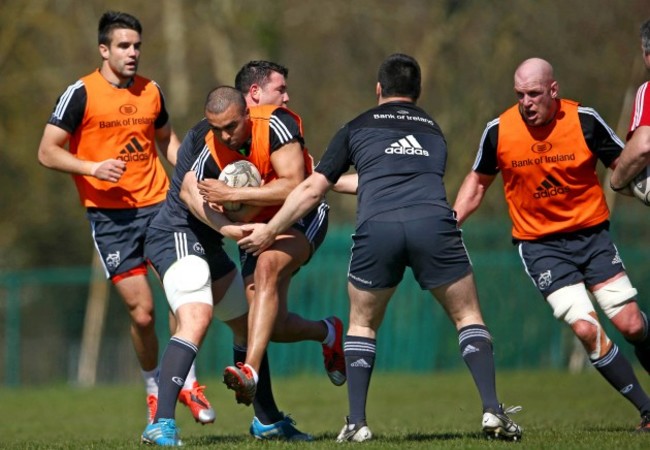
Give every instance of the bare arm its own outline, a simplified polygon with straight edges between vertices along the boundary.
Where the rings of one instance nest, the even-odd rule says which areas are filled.
[[[616,163],[610,179],[610,184],[614,190],[624,189],[643,168],[650,164],[650,126],[641,126],[635,130],[630,139],[626,144],[621,154]]]
[[[156,130],[155,134],[155,138],[158,149],[169,162],[174,166],[176,165],[177,157],[177,153],[180,146],[180,141],[171,126],[170,121],[166,125]]]
[[[358,187],[358,173],[352,173],[350,174],[345,174],[340,177],[336,184],[333,185],[332,190],[339,193],[350,194],[356,195]]]
[[[218,232],[225,236],[235,240],[241,239],[243,235],[241,228],[233,223],[223,214],[210,207],[208,203],[204,201],[198,190],[196,175],[194,171],[188,171],[184,178],[181,189],[180,196],[181,200],[185,203],[192,214],[198,219]]]
[[[268,206],[282,204],[289,194],[304,178],[305,169],[301,143],[296,142],[290,142],[271,153],[271,163],[278,178],[259,187],[250,187],[232,188],[215,179],[207,179],[199,182],[199,190],[206,201],[219,204],[226,202],[235,202],[258,206]]]
[[[293,190],[286,199],[282,207],[267,224],[261,224],[242,225],[243,229],[252,233],[239,241],[238,245],[249,253],[258,255],[272,244],[277,236],[310,211],[315,207],[332,185],[323,174],[314,172]]]
[[[40,164],[48,168],[71,174],[88,176],[92,176],[105,181],[118,182],[126,168],[126,163],[120,160],[113,159],[109,159],[102,161],[95,161],[81,160],[68,151],[66,147],[70,138],[70,134],[66,131],[54,125],[48,124],[45,127],[38,151],[38,159]]]
[[[479,206],[484,197],[487,190],[497,176],[495,175],[486,175],[471,171],[464,180],[457,195],[453,208],[456,212],[459,227]]]

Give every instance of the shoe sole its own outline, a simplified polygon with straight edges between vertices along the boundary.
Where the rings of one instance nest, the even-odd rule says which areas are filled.
[[[225,369],[223,376],[223,381],[226,385],[228,389],[235,391],[237,403],[242,403],[248,406],[252,403],[253,398],[249,397],[249,395],[243,381],[237,373],[232,373],[229,369]]]

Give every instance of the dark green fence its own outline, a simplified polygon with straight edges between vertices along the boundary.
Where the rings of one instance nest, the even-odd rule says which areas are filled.
[[[4,384],[37,383],[55,380],[75,380],[90,272],[86,267],[6,272],[0,274],[0,363]],[[465,227],[465,239],[474,265],[484,316],[494,338],[496,363],[499,369],[565,367],[574,347],[574,341],[567,327],[555,321],[550,310],[525,274],[516,250],[509,242],[509,221],[473,221]],[[409,271],[391,303],[378,337],[377,371],[425,371],[455,369],[464,365],[459,353],[456,333],[442,309],[428,293],[420,290]],[[351,228],[333,228],[313,260],[294,277],[290,293],[290,309],[315,320],[337,314],[347,323],[348,310],[346,276],[349,257]],[[101,351],[98,382],[111,382],[138,379],[137,366],[128,335],[128,317],[115,292],[111,289],[111,298]],[[637,208],[632,215],[614,223],[612,231],[633,282],[639,291],[642,307],[649,309],[647,294],[650,290],[646,275],[650,267],[645,256],[645,208]],[[323,371],[319,344],[314,341],[292,344],[271,344],[270,356],[275,375],[318,372]],[[198,374],[219,374],[232,360],[230,329],[215,320],[199,355]],[[157,326],[162,352],[169,336],[166,314],[167,304],[157,280],[151,278],[156,294]],[[628,346],[607,323],[606,328],[627,356],[633,356]]]

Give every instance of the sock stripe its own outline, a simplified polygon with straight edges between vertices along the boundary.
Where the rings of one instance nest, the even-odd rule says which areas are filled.
[[[618,352],[618,347],[614,344],[608,353],[603,357],[597,360],[593,361],[592,360],[592,365],[597,368],[601,368],[611,363],[613,359],[617,356]]]
[[[195,354],[198,353],[198,347],[192,343],[188,341],[176,337],[172,337],[170,340],[170,344],[174,343],[182,347],[186,347]]]
[[[463,329],[459,334],[459,343],[462,347],[464,341],[472,339],[481,338],[491,342],[491,336],[488,330],[481,328],[471,328],[467,329]]]
[[[346,341],[344,345],[344,352],[357,352],[376,353],[376,344],[371,343],[367,342],[352,341]]]

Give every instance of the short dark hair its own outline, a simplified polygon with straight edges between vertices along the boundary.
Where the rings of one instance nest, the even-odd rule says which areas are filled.
[[[233,87],[229,86],[222,86],[217,87],[210,91],[206,99],[204,108],[207,113],[219,114],[225,111],[233,104],[238,105],[243,112],[246,108],[246,102],[242,93]]]
[[[100,17],[98,28],[98,43],[101,45],[109,45],[111,41],[111,33],[116,29],[130,29],[142,34],[142,28],[141,24],[137,18],[130,14],[122,12],[111,11],[107,11]]]
[[[245,94],[247,93],[253,84],[257,84],[263,87],[268,83],[270,77],[273,72],[277,72],[281,74],[286,78],[289,72],[287,68],[279,64],[263,60],[255,60],[247,63],[239,70],[235,78],[235,88]]]
[[[395,53],[386,58],[382,63],[379,69],[378,76],[378,80],[381,87],[381,93],[382,97],[389,97],[402,96],[411,98],[415,101],[419,98],[421,87],[421,75],[419,63],[413,57],[399,53]]]
[[[642,42],[642,47],[645,54],[650,54],[650,19],[641,25],[640,30],[640,35]]]

